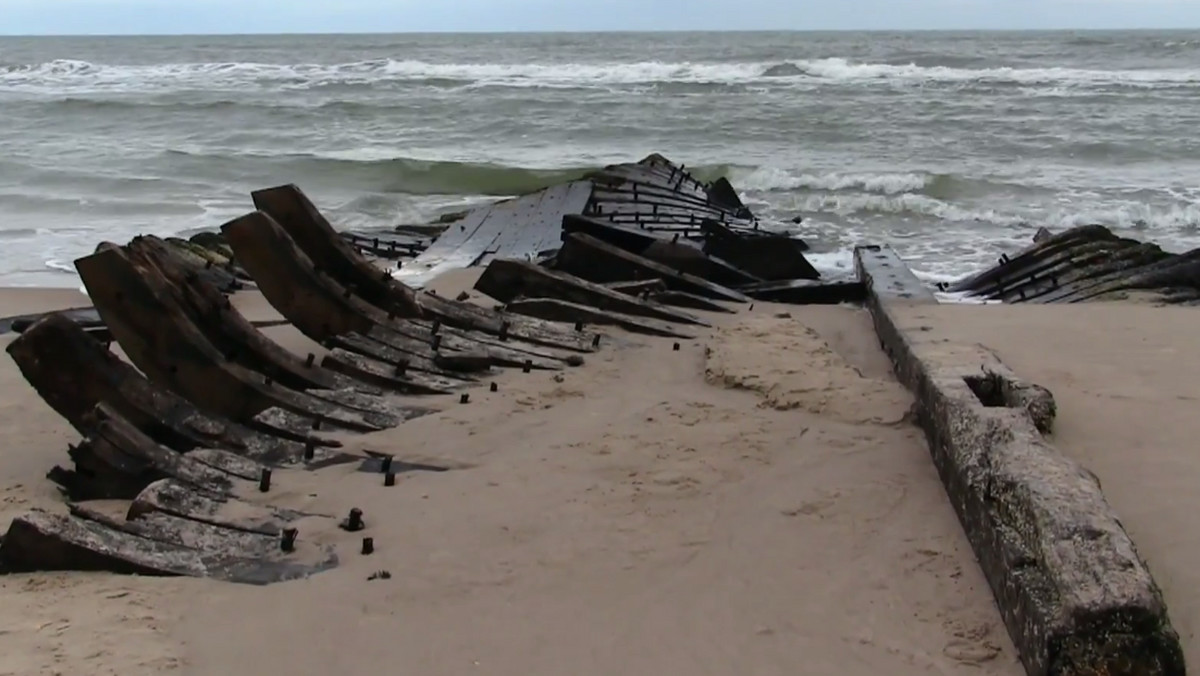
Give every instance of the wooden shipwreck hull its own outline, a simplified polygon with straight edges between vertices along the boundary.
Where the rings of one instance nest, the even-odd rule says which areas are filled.
[[[640,163],[610,167],[590,177],[471,211],[446,223],[408,230],[391,239],[338,232],[296,185],[253,192],[254,211],[190,240],[139,236],[124,246],[105,242],[75,264],[95,307],[6,320],[4,327],[22,332],[7,349],[28,381],[83,437],[68,449],[69,467],[56,467],[49,476],[73,502],[65,514],[31,513],[14,520],[0,548],[0,567],[6,570],[75,569],[214,577],[243,582],[275,581],[320,571],[337,562],[329,551],[302,551],[283,509],[269,507],[258,525],[226,520],[221,514],[250,512],[220,508],[249,486],[269,491],[273,467],[317,468],[364,458],[338,452],[325,430],[368,434],[432,412],[448,392],[472,387],[499,368],[556,370],[582,365],[588,354],[602,348],[609,327],[662,336],[683,336],[707,322],[696,312],[733,312],[754,298],[738,289],[775,279],[717,257],[709,249],[743,253],[770,239],[726,182],[705,185],[657,155]],[[324,347],[321,353],[295,354],[278,344],[234,308],[227,294],[254,284],[287,322]],[[433,275],[456,266],[485,268],[476,289],[492,297],[495,308],[417,289]],[[793,241],[791,268],[776,261],[773,270],[806,271],[802,243]],[[129,500],[127,514],[111,514],[88,501]],[[400,249],[417,258],[395,267],[377,260]],[[428,396],[431,407],[415,405],[412,396]],[[116,341],[124,359],[108,349]]]
[[[1042,229],[1034,244],[1015,255],[1002,257],[995,266],[948,286],[944,289],[981,299],[1009,303],[1071,303],[1120,299],[1134,292],[1144,292],[1167,304],[1195,304],[1200,302],[1200,249],[1176,255],[1167,253],[1155,244],[1119,237],[1103,226],[1089,225],[1070,229],[1054,235]]]

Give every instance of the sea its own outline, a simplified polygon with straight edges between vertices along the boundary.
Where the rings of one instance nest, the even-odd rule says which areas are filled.
[[[581,176],[593,168],[661,153],[707,180],[726,175],[766,226],[789,230],[809,241],[821,269],[846,269],[855,244],[890,243],[927,281],[955,280],[1029,244],[1036,231],[1096,223],[1179,252],[1200,244],[1200,32],[673,33],[0,38],[0,285],[78,286],[71,262],[105,241],[123,243],[138,233],[190,236],[251,210],[251,190],[295,182],[343,229],[372,230],[428,221],[441,214]]]

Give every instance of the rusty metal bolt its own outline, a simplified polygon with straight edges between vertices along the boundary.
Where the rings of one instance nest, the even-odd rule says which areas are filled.
[[[265,467],[261,469],[260,475],[259,488],[260,492],[269,492],[271,483],[272,472],[270,468]]]
[[[295,548],[295,541],[298,534],[298,529],[294,528],[286,528],[282,530],[281,537],[281,550],[284,552],[292,552]]]

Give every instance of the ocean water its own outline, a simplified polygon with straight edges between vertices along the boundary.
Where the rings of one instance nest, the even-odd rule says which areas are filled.
[[[855,243],[891,243],[927,280],[957,279],[1028,243],[1037,229],[1099,223],[1177,251],[1200,245],[1200,32],[873,33],[409,35],[91,38],[0,38],[0,285],[77,285],[70,262],[105,240],[124,242],[138,233],[185,234],[212,228],[251,209],[250,190],[295,181],[343,228],[372,229],[428,220],[446,211],[572,178],[592,168],[660,152],[710,178],[727,175],[763,220],[794,229],[811,242],[819,267],[845,267]]]

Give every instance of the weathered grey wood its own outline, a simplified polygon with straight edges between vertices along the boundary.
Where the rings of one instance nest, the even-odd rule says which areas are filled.
[[[196,490],[194,486],[168,479],[155,482],[149,485],[134,499],[129,508],[127,518],[132,521],[148,514],[159,512],[221,527],[272,536],[276,536],[293,522],[306,515],[299,512],[246,502],[231,496]]]
[[[0,544],[0,570],[7,572],[30,572],[63,570],[98,571],[155,576],[176,575],[203,577],[208,569],[200,551],[163,543],[122,532],[96,522],[35,510],[14,518]]]
[[[150,382],[134,368],[88,337],[76,323],[64,317],[49,314],[8,345],[7,350],[25,377],[45,401],[74,427],[85,434],[84,417],[100,402],[107,402],[126,419],[159,443],[179,451],[208,447],[222,448],[257,461],[271,464],[295,461],[301,458],[303,447],[299,444],[253,430],[227,419],[205,413],[182,397]]]
[[[667,285],[668,289],[730,302],[749,302],[748,298],[741,293],[695,276],[677,271],[665,265],[614,246],[582,232],[565,233],[562,246],[557,256],[555,268],[586,280],[602,284],[638,277],[660,279]]]
[[[228,358],[272,378],[282,385],[296,389],[344,389],[356,386],[353,380],[324,370],[315,364],[307,364],[298,356],[280,346],[256,328],[214,287],[184,270],[172,250],[155,237],[135,237],[126,248],[133,259],[154,266],[167,282],[165,289],[175,295],[179,306],[212,344]]]
[[[994,396],[1004,387],[985,387],[986,380],[1019,381],[995,357],[981,348],[951,345],[914,329],[921,319],[910,315],[914,306],[932,302],[917,291],[896,286],[896,262],[880,250],[856,250],[857,270],[868,287],[868,301],[880,339],[895,362],[898,376],[917,396],[918,417],[929,438],[931,452],[947,492],[992,589],[1003,618],[1029,675],[1036,676],[1079,676],[1095,674],[1148,674],[1182,676],[1186,673],[1178,636],[1171,625],[1161,593],[1091,473],[1053,448],[1040,434],[1034,420],[1047,416],[1029,407],[1046,407],[1048,394],[1035,392],[1033,398]]]
[[[234,477],[180,453],[161,446],[124,419],[107,403],[99,403],[83,423],[88,430],[85,442],[70,450],[70,455],[75,465],[74,472],[57,468],[50,476],[64,488],[72,499],[131,499],[149,484],[167,477],[217,491],[232,490]]]
[[[444,324],[465,330],[476,331],[494,336],[505,335],[534,344],[585,353],[593,350],[590,339],[573,331],[570,326],[498,311],[472,304],[444,298],[428,293],[418,294],[418,301],[427,312]]]
[[[465,386],[468,382],[415,371],[407,371],[402,375],[398,375],[394,365],[374,359],[355,352],[334,347],[323,359],[323,366],[384,388],[407,394],[446,394],[455,388]]]
[[[220,449],[196,449],[187,452],[186,456],[188,460],[194,461],[228,475],[248,481],[257,481],[266,465]]]
[[[524,261],[497,259],[488,266],[475,285],[476,289],[496,299],[507,303],[520,296],[529,297],[557,298],[577,303],[591,305],[600,309],[685,324],[706,325],[703,321],[691,315],[657,304],[635,299],[597,284],[561,272],[549,270]]]
[[[147,266],[139,266],[118,249],[108,249],[76,261],[76,267],[98,310],[130,359],[152,378],[209,410],[239,420],[247,420],[269,408],[278,407],[349,430],[374,431],[393,426],[400,421],[381,414],[369,414],[342,407],[274,383],[269,379],[225,358],[186,317],[156,280],[157,273]]]
[[[507,307],[509,311],[557,321],[576,322],[593,325],[602,325],[617,326],[632,332],[660,336],[686,338],[695,337],[681,331],[672,324],[649,318],[624,314],[619,312],[603,310],[587,305],[551,298],[523,298],[510,302]]]
[[[399,316],[418,317],[422,314],[411,289],[395,281],[390,274],[371,264],[337,233],[306,195],[296,185],[285,185],[251,193],[256,209],[271,216],[314,264],[369,303],[384,311]]]
[[[560,223],[564,213],[577,213],[585,208],[591,193],[591,185],[586,182],[572,182],[551,187],[540,191],[473,210],[443,233],[425,252],[401,268],[395,278],[406,284],[419,288],[445,271],[489,263],[493,257],[515,257],[531,261],[541,253],[558,249]]]
[[[403,372],[419,372],[450,380],[470,380],[469,376],[452,372],[436,364],[431,357],[400,349],[393,341],[381,342],[371,337],[353,333],[329,339],[328,344],[333,347],[349,351],[396,366],[403,366]],[[402,371],[397,374],[403,375]]]

